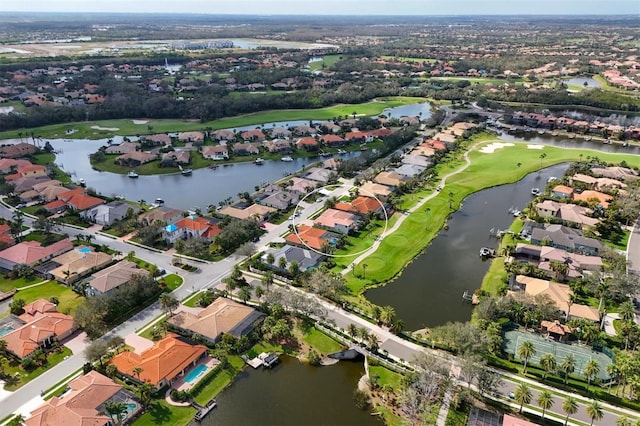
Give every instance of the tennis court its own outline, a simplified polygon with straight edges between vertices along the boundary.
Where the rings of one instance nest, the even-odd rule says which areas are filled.
[[[540,357],[546,353],[554,354],[558,367],[566,356],[573,355],[576,361],[576,367],[573,374],[582,375],[585,364],[591,359],[595,359],[600,364],[600,371],[597,377],[606,382],[609,378],[607,371],[607,367],[613,361],[606,355],[586,347],[557,342],[553,340],[549,340],[537,334],[524,332],[515,330],[506,332],[504,340],[505,352],[512,354],[517,358],[517,352],[520,345],[526,341],[530,341],[534,345],[535,353],[529,362],[531,364],[539,365]]]

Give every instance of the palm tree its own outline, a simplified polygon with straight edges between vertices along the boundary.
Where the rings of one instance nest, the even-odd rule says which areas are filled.
[[[357,326],[353,323],[349,323],[347,329],[348,334],[353,338],[355,338],[358,334],[358,330]]]
[[[619,312],[620,318],[624,321],[633,321],[635,317],[636,311],[635,313],[635,308],[632,302],[628,300],[619,305]]]
[[[586,410],[587,414],[591,420],[590,426],[591,425],[592,426],[595,420],[600,420],[602,419],[604,414],[602,406],[597,400],[593,400],[590,404],[587,405]]]
[[[562,410],[567,414],[565,420],[564,426],[567,426],[569,416],[575,414],[578,410],[578,404],[577,400],[573,397],[571,396],[567,396],[563,401],[562,406]]]
[[[175,297],[168,293],[162,293],[158,299],[163,310],[172,317],[173,311],[179,304],[178,300]]]
[[[624,415],[621,415],[616,421],[616,426],[632,426],[633,423],[632,422],[629,418]]]
[[[381,316],[380,318],[383,324],[390,326],[393,322],[395,318],[395,311],[393,307],[388,305],[382,308]]]
[[[104,403],[104,408],[107,414],[118,426],[122,425],[123,415],[127,410],[127,405],[121,402],[108,401]]]
[[[521,383],[516,388],[514,392],[515,398],[514,396],[515,401],[520,404],[519,412],[522,413],[523,405],[531,402],[532,397],[532,393],[530,388],[525,383]]]
[[[564,372],[564,384],[566,384],[568,379],[568,375],[574,372],[576,365],[576,360],[574,356],[575,355],[570,354],[564,358],[560,365],[560,369]]]
[[[380,341],[378,337],[375,333],[370,333],[367,338],[367,342],[372,352],[376,352],[379,348]]]
[[[359,326],[358,329],[358,334],[362,342],[366,342],[368,340],[369,336],[369,332],[367,328],[363,326]]]
[[[537,402],[541,409],[542,407],[542,420],[544,420],[546,410],[550,409],[554,404],[553,394],[549,390],[544,390],[538,395]]]
[[[540,365],[544,370],[543,380],[547,378],[548,373],[555,371],[557,364],[556,359],[554,355],[550,353],[546,353],[541,356],[540,361]]]
[[[542,169],[542,164],[543,160],[547,157],[547,154],[546,153],[542,153],[540,156],[541,163],[541,167]]]
[[[133,374],[138,378],[139,382],[140,380],[140,375],[144,370],[141,366],[137,366],[132,369]]]
[[[151,403],[152,399],[151,395],[155,387],[149,382],[145,382],[138,387],[139,394],[142,405],[145,410],[148,408]]]
[[[597,360],[593,359],[589,359],[591,360],[587,361],[584,367],[583,372],[584,376],[588,379],[587,393],[589,390],[590,384],[593,379],[599,374],[600,370],[600,366]]]
[[[246,305],[247,301],[251,298],[251,293],[250,289],[246,286],[242,286],[244,287],[241,287],[239,293],[238,292],[238,296]]]
[[[524,361],[524,365],[523,374],[526,374],[527,364],[530,359],[534,356],[536,351],[532,342],[530,341],[525,341],[517,348],[517,353],[518,357]]]

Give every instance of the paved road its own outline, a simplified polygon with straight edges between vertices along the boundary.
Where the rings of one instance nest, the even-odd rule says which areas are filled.
[[[627,262],[628,266],[627,269],[628,273],[640,274],[640,216],[635,223],[632,230],[628,243],[627,250]]]

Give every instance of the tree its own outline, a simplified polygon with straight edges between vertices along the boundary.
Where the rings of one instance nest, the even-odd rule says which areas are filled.
[[[159,296],[158,300],[164,312],[170,316],[172,316],[175,308],[179,306],[179,302],[175,297],[168,293],[164,293]]]
[[[383,324],[387,325],[388,326],[392,325],[395,318],[395,311],[393,307],[388,305],[382,308],[381,316],[380,318]]]
[[[530,359],[534,356],[536,351],[532,342],[527,340],[525,341],[518,347],[517,352],[518,357],[524,361],[524,365],[523,374],[526,374],[527,364]]]
[[[626,301],[621,304],[620,304],[618,313],[619,311],[620,318],[624,321],[634,321],[636,313],[635,308],[633,304],[630,300],[626,300]]]
[[[108,377],[113,379],[116,375],[117,371],[117,367],[115,365],[111,364],[108,364],[105,369],[105,373],[107,376]]]
[[[540,365],[543,369],[544,371],[543,380],[547,378],[548,373],[555,371],[557,363],[556,364],[556,359],[554,355],[550,353],[546,353],[541,356],[540,361]]]
[[[124,418],[124,415],[127,411],[127,406],[125,403],[112,401],[108,401],[104,403],[104,408],[108,416],[114,421],[116,425],[121,426]]]
[[[591,425],[593,425],[594,421],[597,420],[601,420],[604,414],[602,406],[597,400],[593,400],[591,403],[586,406],[586,410],[587,414],[591,420],[590,426]]]
[[[578,410],[578,404],[577,400],[573,397],[572,396],[568,396],[563,400],[562,405],[562,409],[566,414],[565,422],[564,425],[566,426],[568,422],[569,416],[575,414]]]
[[[532,397],[532,393],[530,388],[524,383],[520,383],[516,388],[514,392],[515,398],[514,396],[515,401],[520,404],[519,412],[522,413],[523,405],[531,402]]]
[[[246,286],[244,286],[240,288],[238,295],[238,296],[246,305],[247,301],[251,298],[251,293],[250,289]]]
[[[616,421],[616,426],[632,426],[633,424],[631,420],[627,417],[625,415],[621,415]]]
[[[132,372],[138,379],[140,382],[140,374],[145,370],[140,366],[135,366],[132,370]]]
[[[353,323],[349,323],[347,327],[347,331],[349,335],[353,338],[355,338],[358,334],[358,330],[357,326]],[[6,347],[6,343],[5,341],[5,345]]]
[[[13,416],[9,422],[8,421],[7,426],[22,426],[24,423],[25,418],[24,417],[22,414],[18,414],[14,416]]]
[[[544,390],[539,393],[537,400],[538,405],[542,408],[542,420],[544,420],[546,410],[550,409],[554,404],[553,394],[549,390]]]
[[[274,276],[273,271],[267,271],[262,278],[262,282],[265,286],[266,290],[269,291],[270,287],[274,282]],[[285,261],[286,263],[286,258]]]
[[[568,379],[569,374],[573,373],[575,369],[576,365],[576,360],[573,354],[569,354],[564,358],[560,364],[559,368],[564,372],[564,384],[566,384]]]
[[[22,228],[24,224],[24,213],[21,211],[16,209],[13,214],[12,220],[9,224],[12,236],[16,241],[20,242],[20,236],[23,230]]]
[[[597,360],[593,359],[588,360],[584,366],[583,373],[588,380],[587,392],[588,392],[592,380],[599,374],[600,370],[600,366]]]
[[[539,157],[541,161],[540,166],[542,169],[543,161],[547,156],[547,154],[546,153],[542,153]]]
[[[9,304],[11,314],[16,315],[20,315],[24,313],[24,309],[23,309],[26,304],[25,300],[20,298],[14,298],[10,305]]]
[[[150,406],[152,399],[152,393],[155,388],[151,383],[145,382],[138,386],[140,401],[142,405],[145,410]]]
[[[86,360],[92,363],[99,362],[101,367],[103,366],[102,359],[109,351],[109,347],[107,342],[103,340],[99,339],[94,341],[86,347],[84,352]]]
[[[480,371],[476,380],[478,390],[483,397],[486,393],[497,392],[502,383],[501,377],[498,373],[486,368],[480,369]]]

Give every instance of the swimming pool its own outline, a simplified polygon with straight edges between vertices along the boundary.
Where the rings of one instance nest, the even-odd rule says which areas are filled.
[[[79,251],[77,252],[83,253],[87,253],[91,252],[91,249],[88,247],[83,247],[75,250]]]
[[[128,403],[127,406],[127,410],[126,408],[127,413],[129,413],[133,412],[137,409],[138,405],[135,403]]]
[[[4,336],[10,333],[15,330],[11,327],[6,327],[4,328],[0,328],[0,337]]]
[[[208,368],[205,364],[200,364],[197,366],[186,375],[184,381],[187,383],[191,384],[199,378]]]

